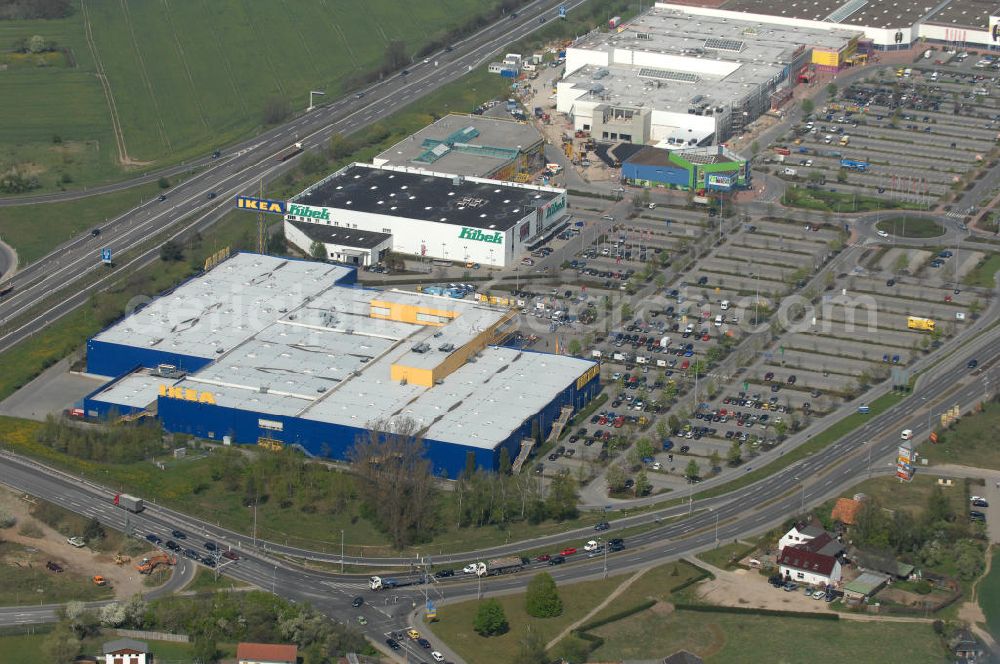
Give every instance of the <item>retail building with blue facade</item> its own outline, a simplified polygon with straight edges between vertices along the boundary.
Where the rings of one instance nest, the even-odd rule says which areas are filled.
[[[479,303],[400,291],[379,291],[355,287],[353,269],[321,263],[240,253],[92,338],[88,344],[88,372],[113,378],[84,400],[87,417],[137,417],[154,413],[166,430],[234,444],[295,445],[313,455],[340,459],[372,427],[387,431],[404,418],[416,421],[435,472],[454,478],[465,468],[469,455],[480,468],[498,469],[503,448],[516,460],[525,440],[545,436],[562,412],[583,407],[600,390],[598,366],[590,361],[501,346],[517,327],[516,313]]]

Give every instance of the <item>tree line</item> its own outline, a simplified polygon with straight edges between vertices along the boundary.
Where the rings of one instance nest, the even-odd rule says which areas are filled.
[[[170,447],[164,444],[159,424],[152,422],[127,425],[116,425],[100,428],[79,426],[56,417],[49,414],[36,433],[36,440],[51,449],[77,458],[107,463],[126,464],[153,458],[155,455],[164,453]]]

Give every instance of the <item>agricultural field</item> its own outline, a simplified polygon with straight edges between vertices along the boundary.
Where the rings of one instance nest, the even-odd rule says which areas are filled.
[[[37,177],[42,191],[98,183],[191,158],[261,130],[265,103],[275,98],[295,109],[305,108],[310,90],[325,90],[328,101],[345,91],[350,77],[379,66],[391,41],[403,41],[407,57],[412,57],[421,46],[498,4],[493,0],[449,0],[413,5],[405,21],[399,21],[392,0],[375,0],[359,5],[341,0],[299,3],[224,0],[208,4],[182,0],[171,3],[120,3],[109,0],[90,0],[65,20],[0,22],[0,97],[19,101],[0,108],[0,172],[16,169],[27,177]],[[29,55],[13,53],[14,42],[35,35],[41,35],[55,50]],[[117,137],[111,107],[117,115],[121,135]],[[127,164],[122,163],[119,144],[124,146]],[[97,74],[104,71],[107,91]]]

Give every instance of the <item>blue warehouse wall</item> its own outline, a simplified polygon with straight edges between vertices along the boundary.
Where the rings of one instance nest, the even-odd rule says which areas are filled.
[[[230,436],[233,443],[256,444],[261,437],[277,440],[286,445],[299,445],[309,454],[343,460],[359,435],[364,434],[364,429],[313,420],[259,413],[180,399],[160,397],[158,401],[158,415],[166,431],[186,434],[221,442],[225,436]],[[453,480],[465,469],[467,453],[472,452],[475,458],[475,466],[496,471],[499,466],[500,448],[507,447],[512,462],[519,452],[521,439],[532,435],[532,422],[537,419],[543,437],[548,435],[563,405],[571,404],[578,409],[590,401],[600,390],[599,377],[595,377],[578,390],[574,381],[533,418],[529,418],[495,449],[486,449],[427,439],[427,454],[437,475],[445,474]],[[259,418],[281,423],[282,431],[260,429]]]
[[[124,405],[115,404],[104,401],[99,401],[94,398],[112,387],[131,373],[131,369],[127,372],[123,373],[116,378],[102,385],[85,396],[83,400],[83,409],[87,418],[95,418],[104,419],[108,418],[112,411],[119,416],[128,415],[141,411],[141,408]]]
[[[160,364],[170,364],[190,373],[202,368],[210,363],[212,359],[169,352],[143,347],[137,347],[89,339],[87,345],[87,373],[105,376],[119,376],[132,370],[138,366],[153,368]]]
[[[687,188],[690,183],[690,174],[688,170],[680,167],[658,166],[631,163],[626,161],[622,166],[621,177],[630,182],[644,182],[672,187]]]

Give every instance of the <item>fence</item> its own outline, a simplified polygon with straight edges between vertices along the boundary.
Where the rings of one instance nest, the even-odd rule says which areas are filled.
[[[190,639],[188,635],[184,634],[174,634],[161,632],[123,629],[113,630],[116,635],[131,638],[158,641],[165,641],[181,643],[189,643]]]

